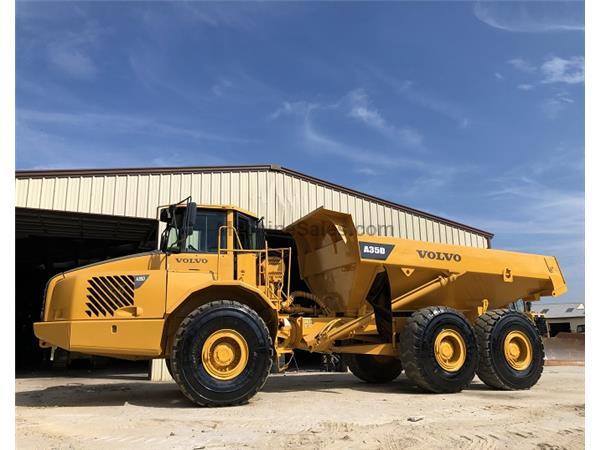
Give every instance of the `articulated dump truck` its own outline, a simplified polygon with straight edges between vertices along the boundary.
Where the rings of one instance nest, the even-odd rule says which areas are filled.
[[[97,263],[59,274],[47,283],[42,320],[33,326],[42,347],[59,347],[69,351],[129,359],[165,358],[170,373],[184,394],[201,406],[225,406],[245,403],[262,388],[273,365],[295,350],[342,354],[352,374],[367,383],[390,383],[404,371],[408,379],[427,392],[456,393],[469,386],[475,374],[491,388],[507,390],[528,389],[537,382],[543,370],[544,352],[541,338],[530,316],[506,307],[515,300],[535,301],[544,296],[560,296],[567,288],[555,257],[357,234],[351,215],[319,208],[285,229],[294,239],[296,248],[268,248],[261,220],[249,212],[230,206],[198,206],[189,199],[159,210],[160,221],[165,223],[159,250]],[[297,258],[300,274],[309,290],[290,292],[292,258]]]

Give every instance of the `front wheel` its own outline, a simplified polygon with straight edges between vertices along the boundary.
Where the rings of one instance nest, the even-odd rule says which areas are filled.
[[[183,320],[175,336],[170,364],[173,377],[182,391],[189,399],[202,406],[225,406],[244,404],[261,389],[264,384],[271,368],[273,351],[270,334],[264,322],[255,311],[245,305],[232,301],[221,300],[212,302],[197,308]]]
[[[499,309],[486,312],[477,318],[475,325],[479,354],[479,366],[476,374],[487,385],[494,388],[504,390],[515,390],[528,389],[537,383],[543,370],[544,360],[544,352],[542,340],[538,330],[533,322],[525,315],[517,311],[506,309]]]

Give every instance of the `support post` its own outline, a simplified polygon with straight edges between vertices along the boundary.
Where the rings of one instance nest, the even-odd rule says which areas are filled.
[[[148,377],[150,381],[157,382],[165,382],[174,381],[169,373],[164,359],[154,359],[150,361],[148,371]]]

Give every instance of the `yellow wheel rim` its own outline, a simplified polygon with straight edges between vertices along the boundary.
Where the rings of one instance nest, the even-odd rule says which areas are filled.
[[[509,332],[504,340],[504,355],[509,365],[514,369],[520,371],[526,370],[531,364],[533,357],[533,353],[531,341],[526,334],[521,331],[515,331],[517,330]]]
[[[249,356],[249,351],[247,343],[243,336],[236,331],[231,329],[223,329],[215,332],[208,337],[203,346],[202,351],[202,363],[205,370],[213,377],[219,380],[232,380],[242,373],[247,364]]]
[[[434,355],[437,362],[445,371],[452,372],[458,371],[463,365],[466,359],[466,345],[464,340],[460,333],[452,329],[442,329],[436,337],[434,344]]]

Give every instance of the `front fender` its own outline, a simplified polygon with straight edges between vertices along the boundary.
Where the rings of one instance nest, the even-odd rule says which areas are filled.
[[[254,286],[248,284],[241,281],[233,280],[229,281],[208,281],[195,285],[191,287],[176,299],[169,299],[166,314],[169,315],[176,311],[187,300],[194,297],[204,297],[209,300],[225,299],[239,301],[244,304],[243,299],[250,295],[263,305],[261,309],[268,309],[277,310],[277,305],[272,301],[260,290]],[[236,294],[242,295],[242,298],[237,298]]]

